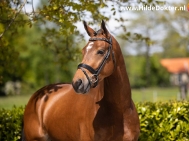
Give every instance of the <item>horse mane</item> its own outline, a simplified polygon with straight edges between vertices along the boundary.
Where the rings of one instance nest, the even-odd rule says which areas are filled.
[[[45,99],[43,100],[47,101],[48,99],[48,95],[52,93],[57,91],[63,87],[63,84],[71,84],[69,83],[54,83],[56,84],[51,84],[47,85],[36,91],[33,95],[33,99],[35,99],[35,104],[36,106],[36,102],[44,96],[46,95]]]

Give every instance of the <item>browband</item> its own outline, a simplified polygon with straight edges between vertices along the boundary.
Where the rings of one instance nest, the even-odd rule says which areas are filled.
[[[112,45],[111,37],[110,39],[111,40],[109,40],[105,38],[90,38],[89,41],[99,41],[97,40],[105,41],[110,44]]]

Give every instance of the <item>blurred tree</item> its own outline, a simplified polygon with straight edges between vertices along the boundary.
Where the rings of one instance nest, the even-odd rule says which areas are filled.
[[[150,60],[151,64],[150,66],[151,74],[150,85],[148,83],[148,86],[168,86],[170,85],[169,76],[169,74],[165,68],[160,64],[161,57],[161,53],[155,53],[151,56]],[[146,78],[145,76],[144,78]]]
[[[155,42],[156,44],[154,35],[155,31],[160,29],[160,27],[158,26],[154,26],[156,22],[157,20],[158,22],[158,17],[156,16],[157,17],[153,16],[157,13],[154,12],[150,13],[147,12],[149,11],[142,11],[139,13],[135,13],[137,16],[137,18],[132,20],[131,22],[132,22],[131,26],[129,26],[130,31],[125,35],[125,33],[120,36],[120,37],[128,40],[135,43],[133,47],[136,56],[135,57],[143,60],[139,66],[143,68],[142,69],[141,72],[138,72],[138,75],[140,75],[141,80],[137,82],[133,83],[133,85],[138,87],[139,85],[144,86],[148,86],[152,85],[151,81],[152,77],[151,62],[151,58],[152,50],[156,47]],[[130,50],[130,46],[127,46],[129,47],[125,50]],[[127,37],[128,33],[130,33],[129,36],[128,35]]]
[[[187,57],[189,52],[189,44],[188,40],[189,34],[189,21],[188,12],[183,10],[170,11],[164,10],[166,11],[133,11],[132,13],[134,18],[128,22],[131,22],[127,27],[127,32],[124,32],[120,37],[126,40],[132,42],[125,45],[125,49],[128,52],[132,52],[133,57],[132,58],[136,57],[138,61],[137,60],[138,67],[142,67],[144,69],[128,68],[129,74],[131,74],[134,72],[140,76],[138,77],[142,80],[133,81],[135,77],[131,75],[131,85],[134,86],[142,85],[149,86],[157,84],[157,85],[161,85],[165,82],[166,85],[169,79],[168,80],[168,75],[159,65],[161,64],[157,63],[161,58],[182,57]],[[177,7],[183,7],[187,2],[183,3],[170,3],[168,4]],[[157,53],[153,54],[158,50],[162,51],[158,56],[157,60]],[[135,59],[131,59],[129,64],[136,64],[136,62],[131,61]],[[136,72],[136,70],[140,70],[142,72]],[[130,58],[131,54],[128,54]],[[157,71],[159,68],[159,74]]]
[[[185,38],[184,38],[177,32],[173,30],[169,30],[171,31],[168,31],[167,36],[163,41],[162,44],[164,51],[162,53],[162,58],[175,58],[184,57],[188,57],[188,49],[186,43],[182,40],[185,40]]]
[[[76,23],[87,19],[90,25],[99,22],[103,19],[108,20],[111,18],[115,19],[121,23],[125,22],[124,17],[116,17],[116,13],[121,13],[120,6],[130,3],[127,1],[106,1],[102,0],[86,1],[82,0],[74,1],[52,0],[48,1],[46,0],[42,0],[41,5],[38,9],[34,9],[33,4],[33,0],[29,1],[25,0],[1,0],[0,7],[0,54],[1,52],[0,61],[1,65],[0,72],[1,84],[2,84],[9,79],[13,80],[13,76],[16,79],[21,79],[37,85],[44,85],[44,83],[49,83],[61,81],[63,77],[67,81],[71,80],[72,69],[71,71],[70,69],[75,61],[76,64],[78,56],[77,54],[79,51],[78,47],[82,44],[82,36],[76,26]],[[23,7],[26,3],[30,3],[33,11],[28,13]],[[155,0],[144,2],[141,0],[137,2],[146,4],[156,2]],[[145,36],[144,40],[149,44],[149,38]],[[137,39],[141,37],[140,35],[136,34],[135,38]],[[32,29],[30,30],[24,25],[28,25]],[[122,29],[127,30],[123,24]],[[129,32],[126,36],[130,36]],[[25,27],[22,30],[21,27]]]
[[[22,6],[19,1],[10,1],[2,0],[0,3],[0,93],[3,93],[2,88],[5,82],[9,80],[20,80],[24,71],[24,67],[22,66],[22,62],[19,58],[19,53],[17,49],[16,51],[16,46],[20,46],[17,43],[21,36],[24,36],[25,33],[24,30],[18,30],[27,23],[27,18],[23,15],[18,12]]]
[[[173,12],[175,13],[171,13],[171,11],[169,11],[164,15],[162,15],[162,20],[163,20],[167,31],[167,35],[164,39],[162,43],[163,48],[164,50],[163,54],[163,58],[167,58],[184,57],[189,57],[189,39],[188,41],[189,33],[189,17],[187,9],[183,10],[177,10]],[[183,7],[185,4],[185,8],[187,8],[186,4],[188,3],[186,0],[185,1],[177,4],[174,4],[175,7]]]
[[[143,80],[144,77],[143,77],[145,73],[144,74],[145,69],[144,71],[143,66],[145,63],[145,57],[141,55],[137,55],[135,56],[131,55],[127,55],[125,58],[126,67],[128,74],[130,82],[132,87],[138,88],[146,86],[146,82],[144,78]]]
[[[74,23],[81,20],[81,16],[84,16],[84,13],[92,13],[97,16],[98,10],[98,6],[104,7],[100,3],[96,1],[92,3],[86,3],[82,0],[80,4],[75,2],[67,1],[53,1],[49,2],[40,9],[36,11],[33,9],[32,13],[26,13],[26,11],[21,11],[21,10],[27,1],[14,0],[10,1],[4,0],[0,3],[0,46],[0,54],[1,52],[0,60],[1,66],[0,70],[1,86],[8,80],[20,79],[27,80],[33,84],[38,83],[44,83],[49,83],[61,81],[63,75],[66,81],[70,81],[71,75],[70,67],[72,64],[67,62],[74,61],[78,58],[75,54],[80,51],[76,47],[80,44],[81,40],[77,39],[77,43],[74,44],[74,36],[71,35],[74,33],[79,34],[75,27]],[[24,27],[25,24],[27,24],[31,27],[36,20],[39,27],[36,31],[35,26],[32,32],[28,33],[28,28],[20,29],[20,27]],[[32,38],[32,33],[34,37],[35,36],[42,35],[38,39],[36,37]],[[32,43],[37,39],[39,45]],[[25,34],[30,35],[30,36],[26,37]],[[21,67],[25,67],[23,71]],[[45,34],[39,34],[43,32]],[[100,15],[106,19],[104,16]],[[33,2],[32,5],[33,8]]]

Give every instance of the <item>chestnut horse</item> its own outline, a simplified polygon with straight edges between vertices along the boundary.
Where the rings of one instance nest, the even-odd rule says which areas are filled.
[[[137,141],[139,136],[140,131],[139,118],[134,104],[131,98],[131,90],[126,70],[123,56],[119,45],[115,38],[106,29],[104,21],[101,24],[101,29],[96,32],[84,22],[84,28],[90,37],[89,41],[82,51],[83,55],[82,61],[79,65],[74,77],[72,84],[54,84],[43,87],[34,94],[29,101],[25,109],[24,116],[23,136],[25,141]]]

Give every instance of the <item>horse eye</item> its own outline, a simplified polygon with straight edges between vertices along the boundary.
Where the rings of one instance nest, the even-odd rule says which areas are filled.
[[[103,50],[99,50],[98,49],[97,54],[103,55],[104,53],[104,51]]]

